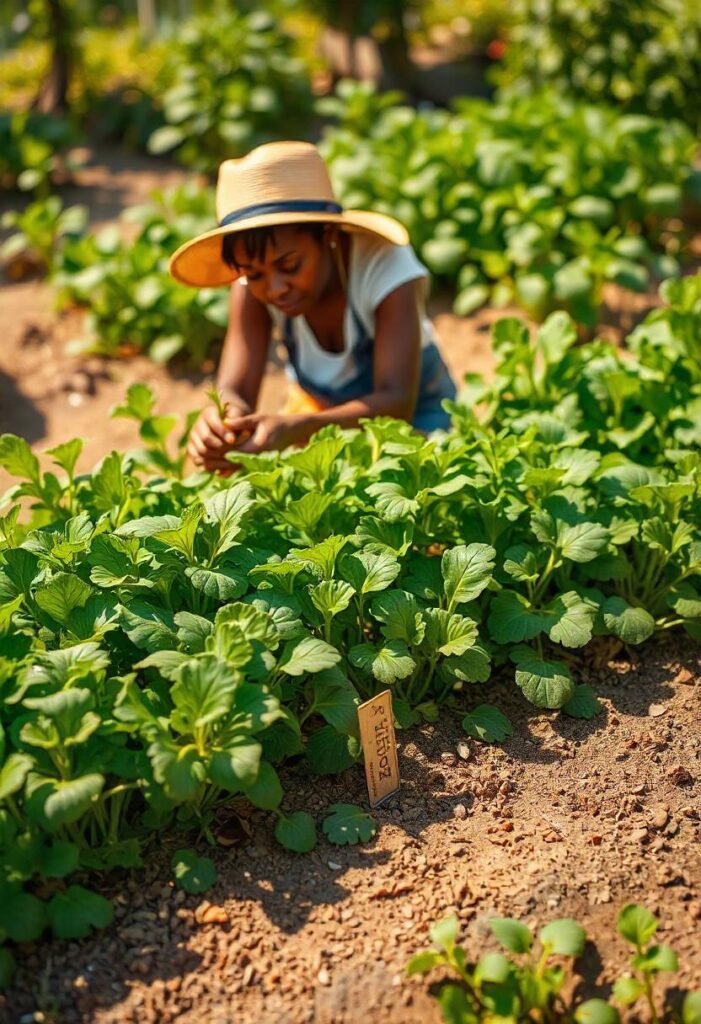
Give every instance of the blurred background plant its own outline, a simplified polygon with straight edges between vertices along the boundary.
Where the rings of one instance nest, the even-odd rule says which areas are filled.
[[[44,271],[59,285],[61,300],[89,310],[83,348],[113,353],[143,348],[162,362],[182,351],[198,359],[220,335],[225,319],[222,303],[170,286],[164,266],[168,253],[189,234],[212,225],[212,195],[203,185],[156,197],[155,206],[126,213],[117,235],[83,231],[75,215],[47,198],[74,176],[80,155],[108,140],[172,158],[186,167],[213,176],[220,162],[275,137],[320,138],[341,200],[350,206],[374,208],[400,218],[438,283],[454,291],[456,313],[467,316],[483,304],[520,306],[539,321],[555,308],[566,308],[589,330],[599,322],[606,283],[644,292],[689,262],[701,195],[695,129],[701,122],[701,0],[644,0],[634,7],[617,0],[517,0],[507,8],[505,0],[241,0],[120,0],[108,4],[91,0],[0,0],[0,185],[33,193],[31,205],[3,220],[4,229],[18,232],[0,250],[9,279]],[[374,48],[375,63],[362,64],[360,43]],[[368,80],[339,78],[343,66]],[[431,73],[444,70],[439,89]],[[194,302],[192,323],[184,309]]]
[[[514,0],[509,10],[503,63],[494,71],[494,80],[502,89],[524,94],[550,85],[562,93],[590,101],[615,103],[619,109],[686,121],[697,132],[701,127],[701,0],[638,0],[634,4],[623,0]]]

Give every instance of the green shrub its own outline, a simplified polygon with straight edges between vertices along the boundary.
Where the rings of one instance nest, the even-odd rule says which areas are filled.
[[[70,173],[78,166],[75,156],[69,158],[66,151],[78,141],[75,131],[68,121],[58,117],[33,113],[19,113],[1,112],[0,117],[0,188],[16,187],[23,191],[30,191],[45,195],[58,175]]]
[[[65,209],[57,195],[31,202],[22,212],[7,211],[0,220],[0,227],[17,229],[0,247],[0,262],[4,263],[9,277],[14,280],[22,276],[13,269],[16,261],[27,261],[33,268],[52,273],[60,258],[60,253],[68,238],[78,239],[84,231],[87,220],[87,211],[85,207],[76,205]]]
[[[152,153],[172,152],[186,166],[213,174],[223,159],[240,156],[257,145],[275,138],[304,137],[312,108],[310,87],[303,64],[293,54],[293,40],[279,30],[274,19],[263,11],[245,15],[219,4],[210,14],[192,19],[179,29],[167,48],[160,77],[165,125],[151,136],[148,147]]]
[[[477,963],[470,962],[464,949],[457,945],[459,922],[455,914],[435,924],[430,931],[433,947],[414,956],[406,967],[409,975],[426,974],[437,967],[448,968],[452,979],[441,984],[437,997],[444,1019],[451,1024],[488,1024],[498,1018],[521,1024],[537,1019],[556,1020],[574,1024],[620,1024],[619,1010],[602,998],[594,998],[581,1002],[576,995],[568,995],[569,965],[562,967],[562,958],[577,958],[585,952],[586,931],[570,917],[552,921],[540,930],[537,940],[527,926],[512,918],[493,918],[488,922],[492,933],[504,951],[484,953]],[[680,1017],[671,1004],[664,1006],[662,1018],[658,1014],[658,1002],[653,992],[653,983],[660,973],[675,972],[678,968],[676,953],[667,945],[652,945],[651,941],[659,922],[644,906],[629,903],[618,913],[617,932],[636,950],[630,961],[635,975],[619,977],[613,988],[613,999],[625,1008],[645,1000],[650,1020],[655,1024],[661,1020],[697,1024],[701,1010],[701,992],[686,992]]]
[[[684,120],[697,132],[701,127],[701,9],[700,0],[641,0],[635,3],[606,0],[515,0],[511,8],[511,22],[503,66],[495,71],[494,80],[505,89],[521,93],[537,91],[546,85],[585,101],[614,103],[621,110]]]
[[[228,296],[225,289],[187,289],[173,280],[167,270],[169,256],[184,241],[210,228],[214,220],[213,193],[208,189],[192,184],[154,195],[152,202],[142,207],[133,207],[124,214],[124,228],[113,227],[96,234],[67,240],[53,280],[59,289],[59,303],[79,305],[87,310],[84,336],[73,344],[73,350],[111,355],[136,351],[146,351],[156,362],[165,362],[182,353],[199,365],[213,345],[224,338],[228,313]]]
[[[20,481],[0,501],[0,943],[33,941],[49,926],[57,935],[80,936],[109,921],[110,910],[87,890],[72,886],[44,903],[33,892],[35,880],[139,864],[143,840],[166,826],[211,837],[216,811],[236,793],[277,816],[275,836],[291,850],[304,851],[315,845],[315,822],[305,811],[280,812],[283,793],[275,766],[294,756],[318,776],[343,771],[358,761],[357,704],[390,686],[398,725],[436,719],[443,703],[463,711],[465,691],[490,679],[495,664],[510,673],[530,704],[587,719],[602,710],[591,687],[577,683],[573,656],[597,636],[611,636],[630,646],[677,629],[701,641],[701,457],[699,453],[699,277],[665,286],[670,307],[651,316],[633,335],[630,355],[602,342],[576,346],[576,326],[563,311],[552,315],[532,339],[515,318],[498,321],[494,338],[500,360],[494,384],[473,380],[464,403],[454,405],[454,431],[426,438],[400,422],[376,418],[351,431],[328,425],[304,447],[254,456],[231,453],[241,468],[230,482],[201,473],[183,476],[188,420],[175,445],[170,442],[178,417],[157,414],[149,387],[136,383],[114,415],[137,421],[143,450],[109,455],[89,474],[75,471],[83,445],[78,438],[44,453],[58,469],[45,469],[24,439],[0,435],[0,467]],[[486,742],[503,741],[514,729],[499,710],[479,702],[463,719],[466,732]],[[324,831],[339,842],[372,836],[374,826],[360,812],[335,804]],[[198,893],[213,879],[209,860],[180,849],[173,859],[178,883]],[[7,951],[0,953],[0,985],[13,968]]]
[[[621,116],[612,108],[590,106],[549,93],[492,102],[477,100],[457,100],[452,111],[418,110],[396,104],[396,93],[376,98],[369,87],[343,82],[337,97],[320,103],[321,113],[334,115],[339,123],[325,132],[323,148],[339,193],[346,206],[377,209],[404,222],[420,255],[435,274],[457,287],[456,313],[466,314],[489,300],[498,306],[514,300],[539,320],[556,307],[569,309],[582,324],[595,324],[604,281],[612,281],[636,290],[646,290],[650,275],[674,273],[681,240],[665,234],[667,253],[660,237],[667,217],[679,214],[685,194],[700,196],[701,177],[692,168],[696,140],[681,122],[663,122],[639,115]]]

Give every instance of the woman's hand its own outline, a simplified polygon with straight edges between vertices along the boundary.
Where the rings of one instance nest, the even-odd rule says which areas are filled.
[[[237,439],[234,449],[243,453],[253,454],[271,450],[280,450],[292,445],[306,442],[311,434],[309,423],[310,417],[306,415],[282,415],[256,413],[237,417],[227,417],[227,423],[232,431],[236,433]]]
[[[232,420],[239,419],[249,412],[244,403],[227,402],[225,416],[223,420],[214,404],[204,409],[193,426],[188,443],[188,454],[196,467],[228,476],[235,470],[234,465],[225,458],[226,452],[233,450],[238,440],[247,439],[232,426]]]

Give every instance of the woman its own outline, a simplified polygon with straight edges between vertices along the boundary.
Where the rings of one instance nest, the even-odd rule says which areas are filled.
[[[313,144],[280,141],[259,147],[243,158],[222,163],[216,192],[219,227],[183,245],[171,258],[170,273],[183,283],[203,288],[231,283],[230,319],[216,382],[227,407],[223,420],[215,406],[205,408],[192,430],[189,451],[195,464],[211,471],[230,472],[233,464],[224,457],[231,450],[252,453],[303,443],[328,422],[351,428],[365,417],[386,416],[406,419],[422,432],[449,426],[441,401],[455,396],[455,387],[440,354],[424,307],[428,273],[410,247],[405,229],[389,216],[367,211],[343,210],[334,197],[326,166]],[[287,352],[291,391],[287,405],[278,413],[255,412],[273,330],[278,331]]]

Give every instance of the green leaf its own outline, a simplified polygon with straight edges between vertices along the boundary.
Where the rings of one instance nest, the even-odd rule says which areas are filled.
[[[577,331],[575,323],[569,315],[561,310],[550,314],[538,330],[536,334],[536,347],[542,354],[547,364],[556,365],[560,363],[567,352],[577,341]]]
[[[543,947],[548,947],[551,953],[558,955],[579,957],[583,952],[586,941],[586,934],[583,928],[573,919],[566,918],[552,921],[539,932],[539,939]]]
[[[387,639],[403,641],[408,644],[421,644],[425,634],[425,624],[415,598],[412,594],[402,590],[387,590],[379,595],[372,601],[371,610],[373,616],[382,623],[382,632]]]
[[[175,852],[171,860],[171,867],[173,871],[176,886],[191,894],[198,894],[206,891],[215,883],[217,876],[216,868],[213,861],[207,857],[199,857],[192,849],[180,849]]]
[[[517,920],[510,918],[491,918],[488,922],[489,926],[497,940],[503,947],[513,953],[527,953],[531,949],[533,938],[529,929]]]
[[[695,992],[688,992],[685,997],[682,1007],[682,1020],[683,1024],[701,1024],[701,991]]]
[[[226,747],[212,752],[209,761],[209,776],[214,784],[229,792],[235,793],[241,790],[247,790],[255,785],[259,772],[262,749],[260,744],[245,734],[228,738]]]
[[[85,775],[69,780],[60,780],[30,773],[27,782],[25,806],[30,816],[52,832],[62,826],[78,820],[87,812],[92,803],[102,791],[105,780],[103,775],[95,773]]]
[[[36,596],[37,604],[58,623],[65,624],[72,611],[85,605],[92,592],[91,587],[77,576],[71,573],[57,573],[48,584],[37,591]]]
[[[436,951],[428,950],[414,955],[409,961],[406,968],[406,972],[408,976],[413,976],[419,974],[426,974],[435,966],[441,965],[445,962],[442,954]]]
[[[350,584],[337,580],[324,580],[310,590],[310,596],[315,607],[328,619],[332,618],[348,607],[354,596],[354,589]]]
[[[40,479],[39,464],[38,460],[25,440],[12,434],[1,434],[0,439],[0,464],[10,475],[36,482]]]
[[[340,661],[341,655],[336,649],[319,638],[313,637],[308,637],[298,642],[287,644],[278,663],[278,669],[289,675],[297,677],[302,675],[316,673],[334,666]]]
[[[113,906],[108,899],[79,885],[71,885],[63,892],[57,893],[51,900],[47,908],[49,922],[55,936],[64,939],[75,939],[87,937],[93,928],[98,929],[104,928],[111,924],[114,916]]]
[[[214,569],[191,567],[186,568],[185,573],[195,590],[201,592],[207,597],[219,602],[234,600],[244,594],[247,588],[247,581],[243,573],[234,567],[224,566]]]
[[[613,986],[613,994],[615,999],[625,1006],[633,1005],[643,993],[644,989],[642,982],[636,978],[627,976],[616,979]]]
[[[213,655],[205,654],[189,660],[179,668],[177,681],[170,690],[175,707],[171,716],[171,721],[175,730],[183,734],[191,734],[205,725],[223,717],[231,710],[237,681],[229,667]]]
[[[447,983],[442,985],[438,997],[438,1001],[443,1021],[447,1024],[475,1024],[479,1020],[475,1014],[475,1003],[469,999],[466,990],[458,984]]]
[[[358,730],[357,709],[360,699],[354,687],[337,668],[316,674],[313,684],[313,705],[315,713],[319,714],[340,733],[357,736]]]
[[[8,797],[20,790],[24,784],[27,775],[33,764],[33,759],[26,754],[14,752],[9,755],[0,769],[0,803]]]
[[[84,442],[79,438],[75,438],[64,443],[47,450],[46,454],[51,455],[55,463],[65,470],[69,477],[72,477],[74,472],[77,461],[82,451]]]
[[[446,656],[455,655],[462,655],[475,645],[478,637],[477,626],[474,620],[439,608],[428,608],[423,612],[426,623],[426,630],[423,647],[432,657],[436,651]]]
[[[349,652],[349,659],[352,664],[365,672],[370,673],[379,681],[386,685],[391,685],[400,679],[406,678],[414,671],[416,664],[404,642],[396,640],[377,647],[371,644],[359,644],[351,648]]]
[[[587,684],[575,685],[573,693],[567,703],[563,705],[562,709],[564,713],[574,718],[585,719],[591,719],[602,713],[603,707],[596,697],[592,687]]]
[[[474,543],[467,545],[461,545],[448,550],[442,555],[442,573],[445,583],[445,595],[448,601],[448,607],[451,611],[456,604],[472,601],[481,594],[490,581],[494,569],[495,549],[487,544]]]
[[[452,914],[433,925],[429,931],[430,938],[434,945],[440,949],[450,952],[454,947],[458,937],[459,931],[459,922],[456,914]]]
[[[357,806],[348,804],[334,804],[328,809],[331,813],[324,821],[322,827],[324,833],[331,842],[338,845],[351,845],[368,842],[376,833],[377,827],[373,817]]]
[[[645,947],[657,930],[658,921],[651,912],[641,905],[631,903],[624,906],[619,913],[617,920],[617,930],[622,937],[629,942],[639,947]]]
[[[319,775],[338,774],[353,765],[360,751],[359,743],[355,738],[340,734],[331,725],[326,725],[312,733],[308,740],[306,747],[306,757],[313,771]]]
[[[313,818],[307,812],[297,811],[288,816],[280,815],[275,827],[275,837],[280,844],[286,848],[295,852],[302,853],[310,852],[317,844],[316,830]]]
[[[128,607],[120,604],[118,615],[119,624],[135,646],[152,653],[158,650],[172,650],[178,648],[178,639],[172,614],[165,609],[140,601],[131,600]]]
[[[594,998],[584,1002],[575,1010],[574,1017],[576,1024],[619,1024],[620,1018],[617,1010],[602,999]]]
[[[568,591],[549,603],[543,611],[550,616],[552,621],[547,630],[550,639],[567,647],[582,647],[591,640],[596,610],[593,605],[582,598],[575,591]]]
[[[486,982],[499,985],[506,983],[508,980],[513,968],[511,963],[502,953],[489,953],[482,956],[478,962],[475,969],[475,980],[480,987]]]
[[[610,537],[609,531],[604,527],[595,523],[585,522],[571,526],[565,525],[558,528],[558,546],[564,558],[577,563],[585,563],[590,561],[602,552],[608,544]]]
[[[564,707],[574,694],[574,684],[566,664],[542,660],[534,653],[530,654],[526,653],[519,655],[515,676],[517,684],[528,701],[538,707],[556,709]]]
[[[340,563],[340,573],[353,587],[358,594],[365,594],[384,590],[392,584],[400,572],[401,567],[397,558],[385,551],[378,553],[362,552],[344,556]]]
[[[513,733],[513,727],[509,719],[496,707],[486,704],[480,704],[464,717],[462,726],[466,733],[472,737],[486,743],[501,742]]]
[[[5,935],[12,941],[21,943],[36,941],[41,935],[47,922],[45,905],[33,895],[24,891],[13,883],[8,884],[0,883],[0,933]]]
[[[313,484],[320,490],[324,489],[324,485],[329,479],[331,467],[344,448],[346,443],[342,437],[333,437],[319,440],[312,439],[302,450],[287,456],[286,463],[310,479]]]
[[[644,608],[631,606],[622,598],[615,595],[606,599],[601,609],[604,623],[608,631],[625,642],[634,645],[642,643],[654,634],[656,626],[654,618]]]
[[[246,798],[257,808],[272,811],[277,809],[282,800],[283,794],[283,789],[276,771],[268,761],[261,761],[257,777],[254,783],[245,789]]]
[[[525,597],[513,591],[502,590],[493,599],[491,603],[488,624],[491,637],[499,644],[517,643],[524,640],[532,639],[552,626],[552,618],[547,612],[532,608]]]
[[[678,961],[675,952],[668,945],[660,944],[647,949],[644,953],[634,957],[631,962],[633,968],[647,974],[655,974],[662,971],[673,972],[678,969]]]
[[[334,574],[336,561],[341,551],[348,543],[349,538],[339,535],[332,535],[312,547],[301,549],[294,549],[289,552],[288,558],[301,563],[305,566],[310,567],[325,579],[331,579]],[[274,570],[273,566],[259,567],[260,572],[265,569]]]
[[[110,416],[114,418],[119,417],[132,418],[140,422],[151,417],[155,403],[155,395],[149,386],[142,382],[136,382],[128,387],[126,405],[116,406],[111,410]]]
[[[280,520],[290,525],[307,537],[313,539],[320,520],[324,513],[334,502],[334,496],[330,494],[324,494],[314,491],[305,493],[300,499],[291,502],[283,509],[278,512]]]

